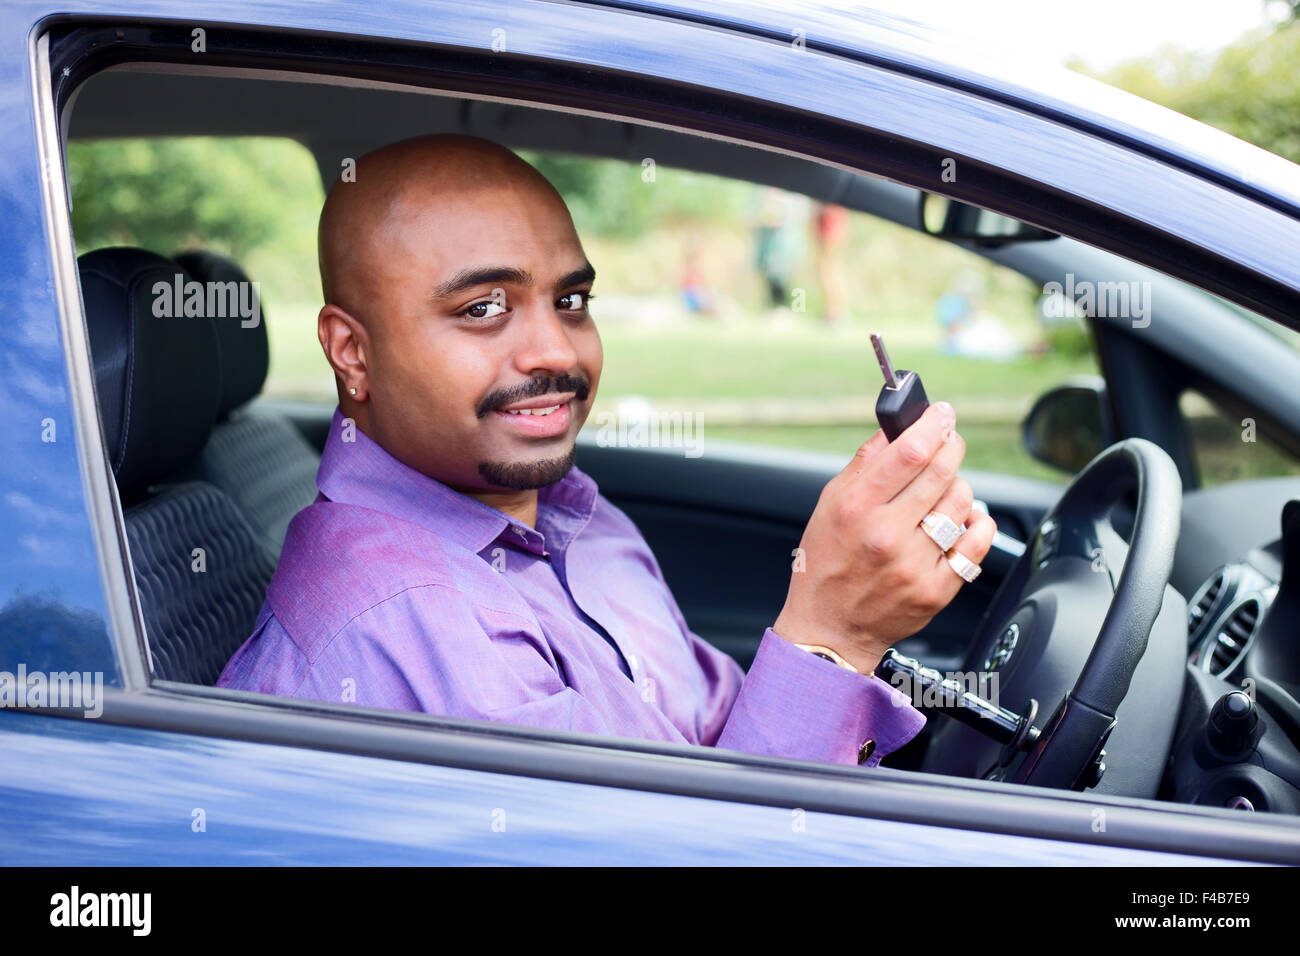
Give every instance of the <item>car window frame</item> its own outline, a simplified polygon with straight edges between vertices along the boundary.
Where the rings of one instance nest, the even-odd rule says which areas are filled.
[[[1235,854],[1258,851],[1278,840],[1274,826],[1259,827],[1259,843],[1248,838],[1239,816],[1227,811],[1096,793],[1029,794],[1008,785],[877,768],[868,778],[855,768],[785,760],[684,745],[631,740],[611,744],[605,737],[285,698],[149,680],[145,663],[148,654],[125,534],[122,511],[103,447],[71,235],[47,29],[32,32],[33,83],[45,187],[47,239],[55,264],[56,300],[64,328],[90,518],[95,528],[110,620],[123,674],[123,689],[106,692],[104,720],[173,730],[385,755],[507,772],[778,804],[791,786],[806,794],[813,780],[825,788],[804,802],[814,808],[954,825],[954,811],[968,817],[977,803],[981,825],[997,819],[1012,832],[1036,832],[1055,827],[1063,804],[1079,810],[1102,802],[1145,818],[1149,834],[1128,834],[1122,844],[1188,850],[1186,826],[1161,826],[1177,817],[1203,826],[1206,841],[1193,848]],[[813,161],[873,172],[859,149],[854,166],[821,149],[797,154]],[[628,114],[608,114],[627,123]]]

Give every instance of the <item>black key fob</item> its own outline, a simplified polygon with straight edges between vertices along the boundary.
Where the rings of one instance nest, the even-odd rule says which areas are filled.
[[[893,368],[880,336],[872,333],[871,338],[885,382],[879,394],[875,409],[877,421],[891,443],[908,427],[920,418],[929,404],[927,396],[919,375],[911,371]]]
[[[921,417],[929,403],[920,377],[911,371],[898,370],[899,385],[891,387],[887,384],[881,390],[875,408],[877,420],[889,441],[893,441],[908,427]]]

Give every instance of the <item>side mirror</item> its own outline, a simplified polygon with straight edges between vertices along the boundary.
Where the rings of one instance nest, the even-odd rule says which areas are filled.
[[[1033,241],[1057,238],[1057,234],[1023,223],[1018,220],[935,194],[921,192],[919,210],[921,229],[927,233],[940,238],[973,240],[979,246],[996,246],[1012,242]]]
[[[1074,474],[1104,449],[1115,442],[1109,422],[1105,381],[1101,377],[1089,376],[1075,379],[1040,396],[1029,412],[1022,426],[1023,443],[1029,454],[1038,461]]]

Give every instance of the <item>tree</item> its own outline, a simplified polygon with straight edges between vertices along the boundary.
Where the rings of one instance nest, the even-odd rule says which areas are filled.
[[[1300,162],[1300,85],[1296,81],[1296,64],[1300,62],[1300,23],[1291,20],[1272,30],[1255,31],[1210,58],[1167,48],[1154,56],[1122,65],[1099,77],[1113,85],[1176,110],[1296,162]],[[1300,0],[1284,0],[1292,12],[1300,13]]]

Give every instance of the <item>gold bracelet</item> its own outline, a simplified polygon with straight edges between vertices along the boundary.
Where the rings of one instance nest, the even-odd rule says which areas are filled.
[[[858,669],[831,648],[821,645],[796,643],[795,646],[806,651],[831,662],[854,673],[861,673]]]

